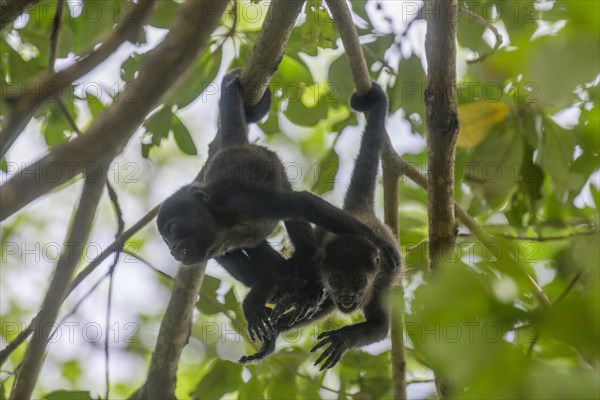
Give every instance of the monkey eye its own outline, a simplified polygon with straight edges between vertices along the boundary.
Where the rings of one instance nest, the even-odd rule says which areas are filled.
[[[354,285],[357,287],[361,287],[366,283],[366,279],[361,275],[359,276],[357,276],[354,280]]]
[[[340,277],[338,276],[334,276],[330,278],[329,282],[332,287],[338,287],[341,285],[342,281]]]

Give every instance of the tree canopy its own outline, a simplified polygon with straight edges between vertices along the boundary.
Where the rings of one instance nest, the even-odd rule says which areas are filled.
[[[345,1],[179,0],[2,1],[0,70],[2,90],[0,185],[2,226],[0,400],[24,393],[43,399],[87,399],[152,395],[160,384],[178,398],[428,398],[437,395],[441,398],[597,398],[600,394],[600,238],[598,233],[600,196],[600,5],[593,1],[492,0],[470,1],[348,1],[353,23],[348,19]],[[276,353],[259,364],[243,365],[235,361],[259,346],[248,339],[240,303],[247,290],[213,262],[194,270],[182,268],[171,258],[152,221],[162,200],[199,173],[217,129],[218,82],[226,71],[240,66],[247,103],[252,103],[269,87],[274,95],[269,116],[250,130],[250,138],[278,152],[296,189],[311,190],[339,206],[348,182],[364,119],[349,109],[348,98],[374,80],[386,88],[390,105],[387,129],[390,141],[383,155],[377,207],[379,215],[398,233],[403,259],[402,281],[390,296],[394,318],[391,339],[345,355],[336,369],[319,373],[310,350],[320,332],[362,319],[361,315],[336,316],[281,336]],[[290,254],[290,243],[282,226],[269,239],[284,255]]]

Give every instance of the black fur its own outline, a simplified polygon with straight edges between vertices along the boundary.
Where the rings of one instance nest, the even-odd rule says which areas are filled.
[[[348,314],[362,307],[366,321],[336,330],[325,332],[319,336],[320,342],[315,345],[311,351],[315,351],[321,347],[329,345],[316,361],[315,365],[323,362],[321,369],[331,368],[339,361],[346,350],[359,347],[379,341],[386,337],[389,329],[389,317],[383,299],[396,273],[396,264],[382,254],[380,249],[362,236],[353,234],[337,234],[318,229],[317,236],[321,277],[321,283],[314,283],[318,288],[325,286],[327,296],[320,309],[311,317],[297,323],[285,315],[273,327],[276,334],[324,318],[336,309]],[[374,199],[378,166],[385,133],[385,119],[387,111],[387,99],[385,93],[377,84],[373,84],[372,90],[362,97],[353,94],[351,101],[352,107],[369,113],[358,157],[355,163],[350,185],[345,197],[344,208],[359,220],[383,237],[397,249],[397,242],[390,230],[374,215]],[[264,342],[258,353],[241,358],[244,363],[263,359],[275,349],[275,339]]]
[[[284,262],[265,247],[265,240],[274,229],[279,220],[284,220],[290,238],[312,236],[310,222],[337,234],[353,234],[363,236],[383,249],[392,264],[399,263],[399,252],[387,236],[377,232],[348,213],[333,206],[309,192],[296,192],[292,190],[283,165],[275,153],[264,147],[248,143],[247,130],[248,119],[259,120],[269,109],[267,96],[253,110],[244,110],[238,69],[224,76],[220,104],[220,143],[210,149],[213,153],[206,168],[191,185],[186,185],[165,201],[159,213],[157,221],[159,230],[175,259],[185,264],[195,264],[214,257],[219,259],[231,275],[249,283],[255,292],[264,293],[252,276],[258,268],[252,268],[252,274],[247,273],[248,265],[239,252],[242,248],[247,260],[265,260],[265,276],[272,276],[281,286],[290,285],[289,273],[277,266],[293,266],[295,262]],[[265,329],[256,329],[260,337],[268,336],[270,322],[263,301],[259,311],[254,310],[256,323]],[[301,253],[296,259],[311,259],[311,254]],[[231,260],[226,259],[233,252]],[[271,293],[261,297],[266,299]]]

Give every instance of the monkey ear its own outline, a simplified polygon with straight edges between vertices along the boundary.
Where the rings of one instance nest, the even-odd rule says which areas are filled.
[[[207,192],[206,192],[202,189],[195,186],[191,188],[191,191],[192,195],[198,199],[203,201],[204,202],[208,202],[210,199],[210,197]]]
[[[376,266],[380,266],[381,262],[381,250],[379,249],[377,249],[373,259],[373,261]]]

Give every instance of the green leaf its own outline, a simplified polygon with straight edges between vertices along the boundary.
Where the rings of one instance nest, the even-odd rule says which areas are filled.
[[[164,105],[175,105],[180,109],[186,107],[206,90],[211,89],[206,95],[216,95],[218,86],[210,84],[215,78],[220,68],[222,57],[222,51],[218,51],[214,54],[208,47],[192,67],[187,71],[185,76],[180,80],[174,88],[168,92]]]
[[[93,400],[89,391],[77,391],[59,390],[47,394],[42,398],[45,400]]]
[[[174,1],[170,0],[163,0],[157,3],[156,9],[152,13],[148,19],[148,24],[155,27],[163,29],[169,29],[174,20],[174,18],[179,10],[180,4]]]
[[[76,385],[82,373],[82,369],[79,360],[71,360],[63,363],[62,366],[62,373],[65,378],[67,378],[72,385]]]
[[[185,153],[189,155],[197,155],[197,150],[192,138],[188,130],[178,117],[173,114],[172,119],[172,127],[174,135],[175,140],[179,148]]]
[[[300,85],[306,87],[314,83],[310,72],[307,67],[300,62],[284,54],[278,70],[273,78],[272,83],[284,89],[284,95],[286,95],[286,87],[291,84]]]
[[[6,173],[8,172],[8,167],[7,162],[5,157],[1,157],[3,158],[0,158],[0,170]]]
[[[123,62],[120,69],[120,74],[121,78],[126,82],[130,82],[134,80],[136,74],[139,69],[140,61],[140,55],[134,54]]]
[[[398,69],[398,77],[390,91],[390,112],[394,112],[400,108],[404,109],[406,118],[410,121],[414,132],[425,133],[425,110],[423,94],[425,89],[426,78],[421,61],[417,56],[414,55],[409,58],[401,60]],[[419,118],[410,117],[415,113]]]
[[[212,367],[207,374],[203,377],[190,395],[195,399],[219,399],[224,395],[238,389],[244,383],[241,375],[243,367],[241,364],[235,363],[228,361],[217,361]]]
[[[249,381],[241,385],[239,389],[239,395],[238,393],[240,399],[265,399],[264,394],[265,386],[262,380],[253,376]]]
[[[221,284],[220,280],[209,275],[205,275],[203,279],[202,286],[200,292],[203,297],[209,299],[213,300],[217,303],[216,297],[216,293]],[[214,315],[220,313],[221,311],[203,299],[199,299],[195,306],[204,314],[207,315]]]
[[[541,148],[541,157],[540,164],[551,177],[555,188],[555,194],[558,199],[562,200],[564,195],[570,188],[570,167],[573,161],[573,157],[575,146],[575,138],[572,131],[566,131],[557,126],[554,122],[546,118],[544,121],[543,142]]]
[[[517,170],[522,159],[523,149],[523,143],[513,121],[506,121],[498,125],[479,145],[475,147],[469,160],[461,168],[466,180],[475,191],[482,193],[487,202],[492,209],[499,209],[517,187]]]
[[[147,134],[150,138],[150,143],[146,142],[142,144],[141,150],[143,158],[148,158],[150,149],[155,146],[159,146],[162,140],[168,137],[170,131],[173,118],[173,115],[170,108],[164,107],[163,108],[148,118],[143,124],[147,132]]]
[[[459,8],[459,14],[457,22],[457,34],[458,40],[461,45],[470,49],[476,52],[483,53],[489,51],[490,49],[489,45],[484,41],[482,37],[486,27],[464,12]],[[474,13],[478,14],[478,11],[473,10]]]
[[[93,118],[96,118],[106,107],[99,98],[90,93],[86,93],[86,101],[91,113]]]
[[[329,152],[318,164],[317,178],[311,189],[316,194],[320,195],[333,189],[336,180],[336,176],[339,165],[339,157],[332,147]]]
[[[173,114],[169,108],[164,107],[159,111],[154,114],[150,117],[144,122],[144,126],[147,130],[152,136],[152,144],[159,145],[162,139],[166,138],[171,128],[172,120],[173,120],[172,116]]]
[[[111,33],[113,26],[121,20],[126,10],[126,7],[138,7],[134,4],[128,3],[124,0],[85,0],[80,15],[76,18],[69,18],[65,19],[65,23],[69,25],[74,35],[74,40],[73,49],[75,53],[80,54],[88,51],[96,45],[101,38]]]

